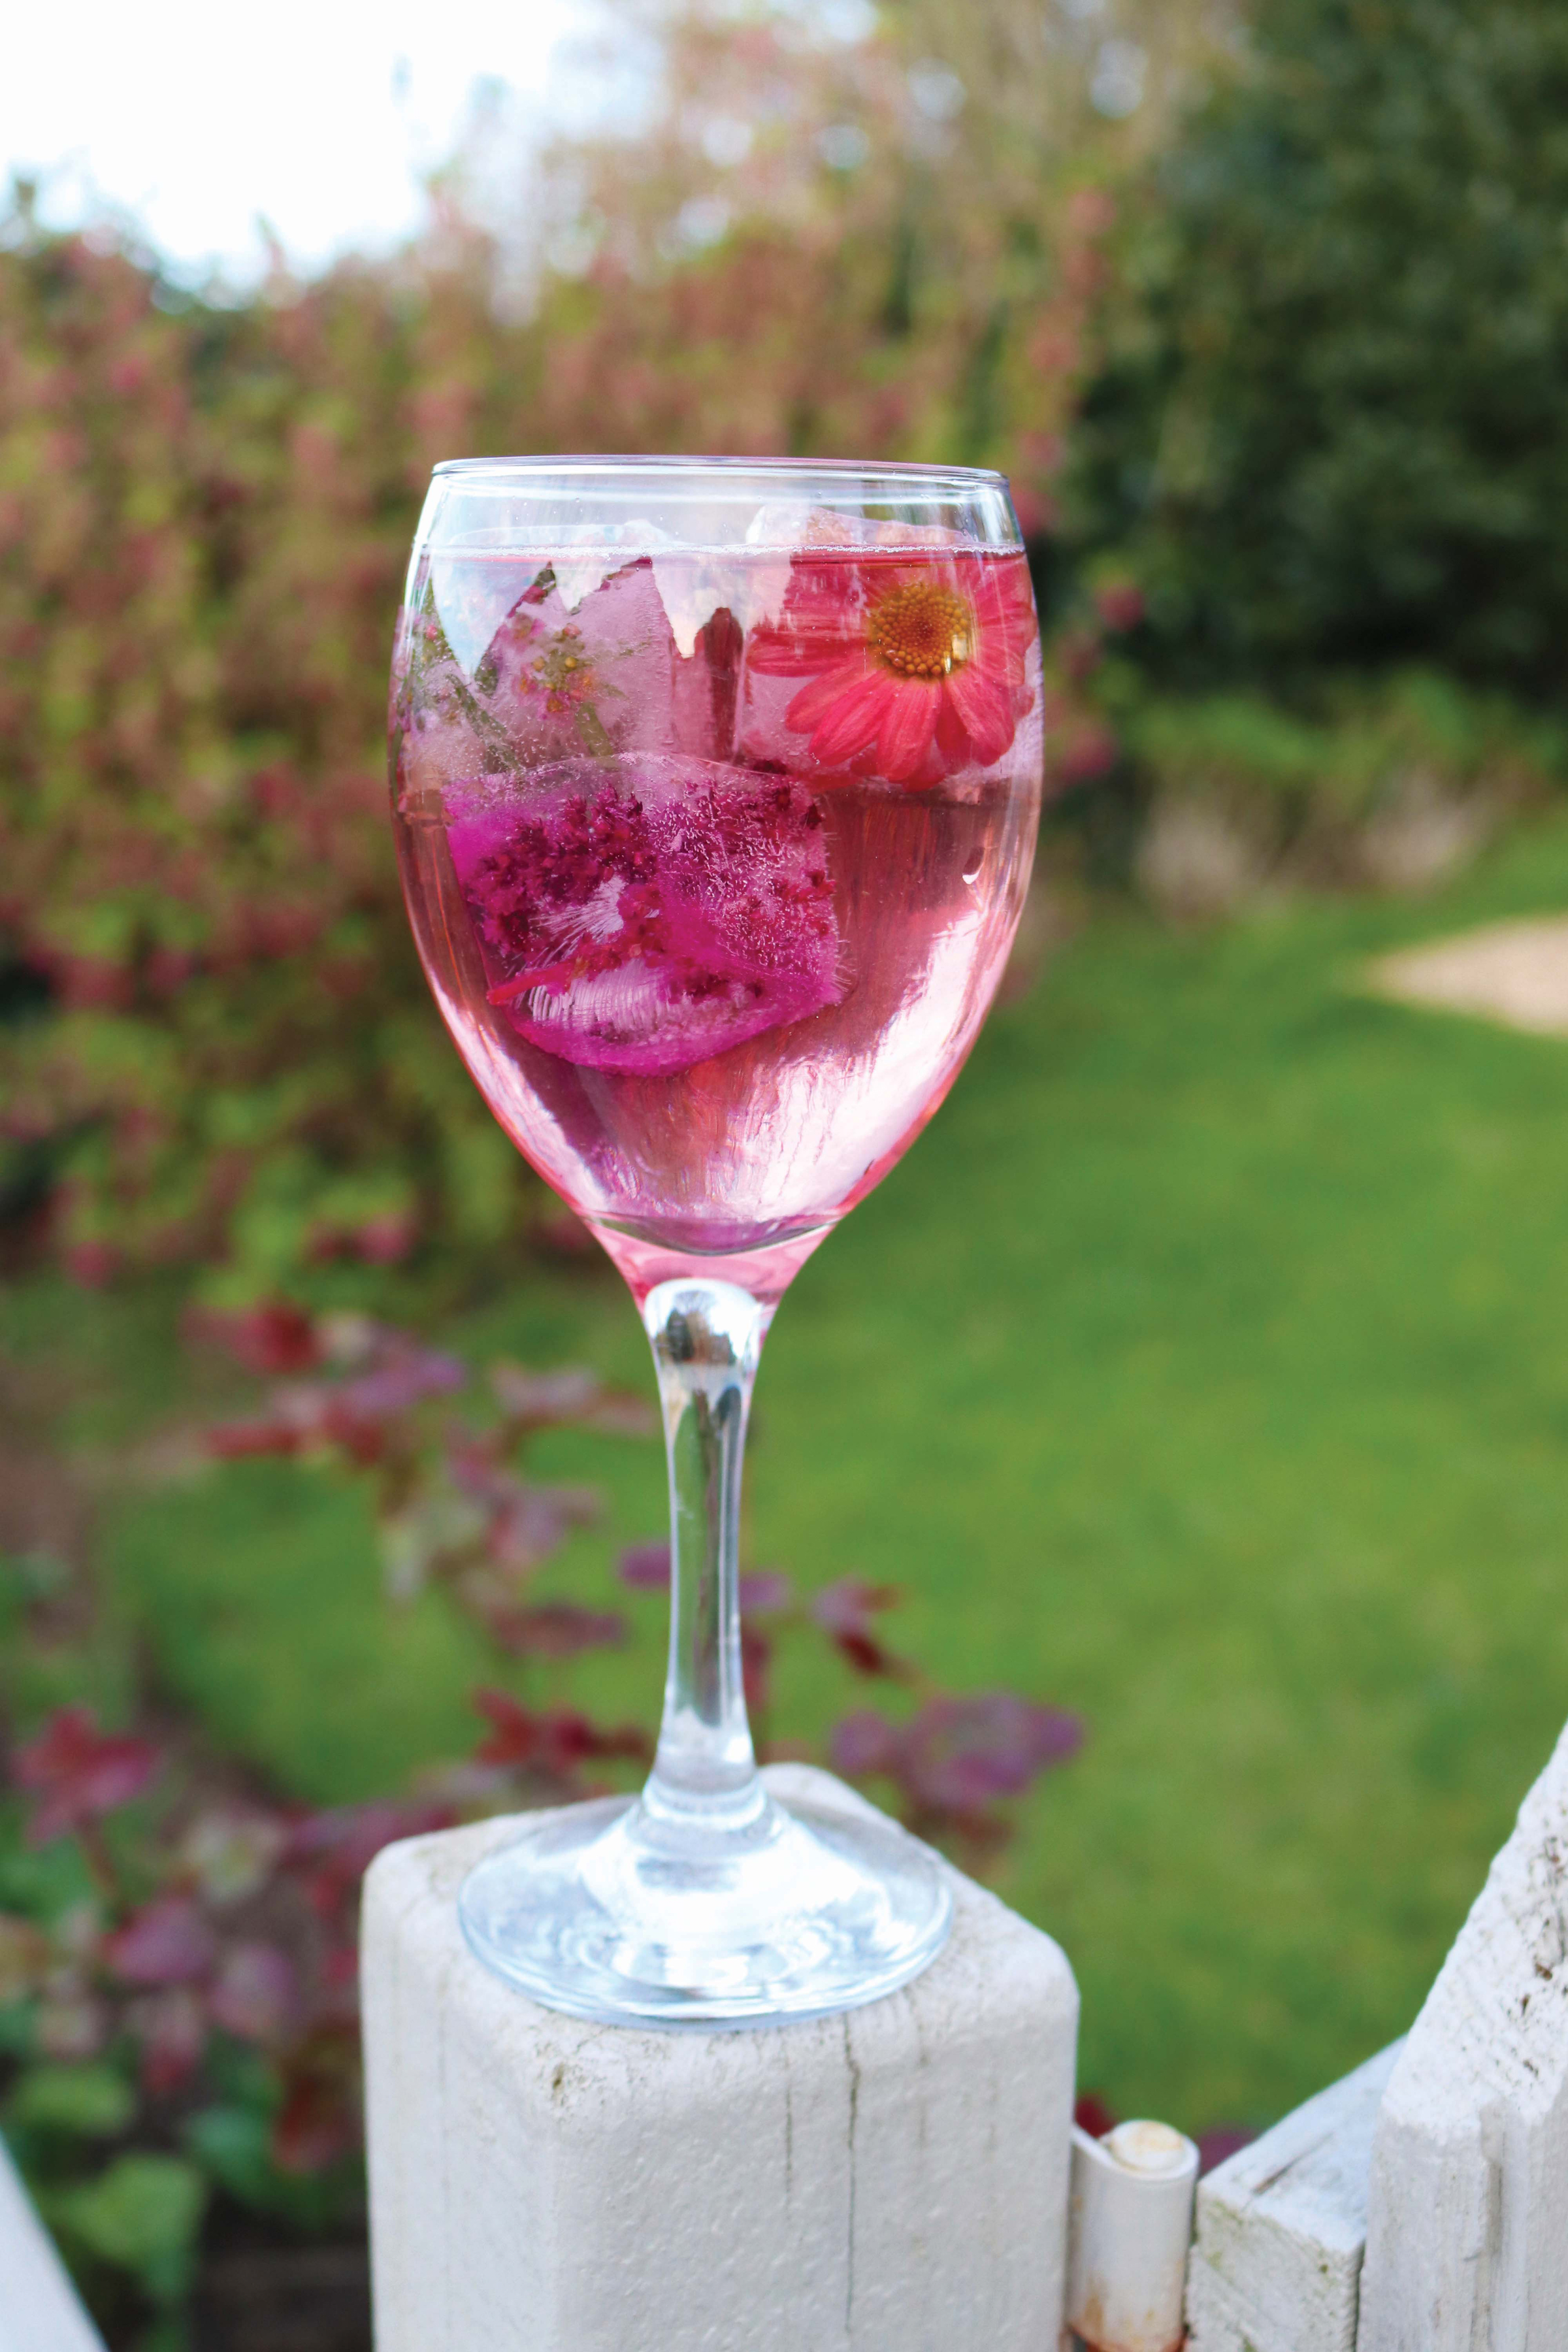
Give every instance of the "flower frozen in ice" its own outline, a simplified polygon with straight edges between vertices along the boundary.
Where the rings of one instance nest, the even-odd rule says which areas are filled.
[[[747,656],[753,672],[808,679],[783,714],[788,730],[807,736],[810,756],[823,766],[853,768],[916,788],[929,786],[966,765],[990,766],[1012,746],[1019,719],[1031,703],[1026,667],[1037,627],[1026,569],[1020,558],[999,562],[875,560],[861,563],[797,558],[780,622],[755,630]]]
[[[642,1076],[665,1076],[841,1001],[846,985],[822,813],[808,791],[790,777],[749,775],[718,763],[639,752],[613,761],[561,762],[537,770],[525,803],[480,780],[447,788],[447,839],[485,963],[489,1001],[531,1045],[572,1063]]]

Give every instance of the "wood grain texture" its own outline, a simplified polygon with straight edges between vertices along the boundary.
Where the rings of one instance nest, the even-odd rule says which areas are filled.
[[[1373,2146],[1359,2352],[1563,2352],[1568,2346],[1568,1732],[1522,1805],[1515,1832],[1500,1853],[1414,2026],[1383,2101]]]
[[[681,2033],[588,2023],[543,2010],[484,1969],[462,1944],[455,1901],[466,1871],[510,1830],[504,1821],[404,1843],[379,1855],[366,1880],[363,1958],[375,2328],[379,2352],[1047,2352],[1061,2326],[1077,2010],[1073,1976],[1057,1945],[956,1873],[952,1939],[927,1972],[890,1997],[840,2016],[765,2029]],[[822,1773],[773,1766],[769,1785],[847,1808],[862,1801]]]
[[[1368,2179],[1377,2109],[1402,2045],[1395,2044],[1304,2105],[1210,2173],[1198,2186],[1195,2241],[1189,2267],[1187,2302],[1192,2352],[1352,2352],[1356,2341],[1361,2273],[1366,2234]]]

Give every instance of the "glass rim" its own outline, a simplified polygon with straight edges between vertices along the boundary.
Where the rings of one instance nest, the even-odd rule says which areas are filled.
[[[669,476],[675,475],[754,474],[786,478],[832,475],[886,482],[906,481],[928,493],[939,484],[951,484],[958,492],[973,486],[1008,487],[1009,477],[995,469],[913,462],[765,456],[600,455],[531,457],[520,455],[448,458],[435,463],[431,478],[492,473],[505,478],[524,475],[571,478],[591,474]]]

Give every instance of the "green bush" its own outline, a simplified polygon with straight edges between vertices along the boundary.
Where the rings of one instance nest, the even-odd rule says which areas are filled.
[[[1306,673],[1318,665],[1436,664],[1536,697],[1561,698],[1568,608],[1568,13],[1552,0],[1259,0],[1250,50],[1149,172],[1125,223],[1106,360],[1089,391],[1077,440],[1072,495],[1079,545],[1130,557],[1148,597],[1144,651],[1160,674],[1186,687]]]
[[[1568,769],[1568,747],[1555,726],[1529,718],[1500,698],[1467,693],[1441,675],[1408,670],[1375,685],[1351,678],[1327,689],[1310,716],[1244,689],[1190,698],[1152,698],[1125,722],[1129,743],[1156,790],[1247,803],[1273,813],[1278,828],[1288,837],[1309,826],[1355,825],[1412,798],[1457,802],[1482,794],[1495,803],[1536,799],[1560,783]]]
[[[1172,914],[1193,916],[1220,914],[1262,888],[1301,885],[1413,890],[1433,886],[1469,860],[1509,813],[1545,800],[1568,776],[1568,744],[1560,727],[1498,696],[1467,690],[1439,674],[1405,670],[1374,681],[1352,676],[1321,682],[1310,702],[1292,709],[1244,686],[1197,698],[1130,692],[1121,722],[1144,813],[1132,862],[1143,892]]]

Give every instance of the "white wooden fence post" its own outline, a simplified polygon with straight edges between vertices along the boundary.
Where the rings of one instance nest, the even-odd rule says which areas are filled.
[[[1568,1731],[1525,1801],[1514,1833],[1501,1852],[1409,2035],[1381,2104],[1372,2160],[1360,2352],[1563,2352],[1568,2346]]]
[[[1068,1963],[1053,1942],[955,1872],[953,1936],[932,1967],[902,1991],[845,2016],[759,2030],[668,2032],[591,2025],[542,2010],[484,1969],[462,1944],[455,1903],[461,1878],[510,1828],[498,1822],[405,1843],[381,1854],[367,1876],[362,1939],[374,2279],[377,2352],[1055,2352],[1061,2322],[1078,1996]],[[862,1801],[826,1776],[797,1766],[769,1768],[773,1789],[850,1808]]]
[[[1201,2183],[1186,2303],[1193,2352],[1568,2352],[1568,1731],[1531,1791],[1408,2037],[1291,2115]]]
[[[1186,2305],[1193,2352],[1352,2352],[1356,2340],[1367,2219],[1367,2186],[1373,2140],[1380,2101],[1402,2045],[1395,2044],[1305,2104],[1219,2166],[1199,2184]]]
[[[49,2236],[38,2218],[4,2147],[0,2143],[0,2352],[105,2352],[101,2339],[79,2301]]]

